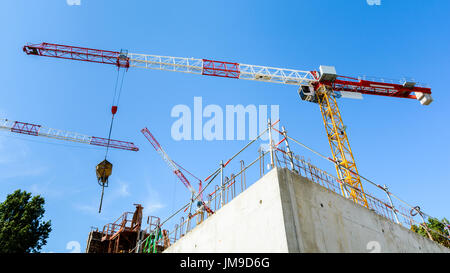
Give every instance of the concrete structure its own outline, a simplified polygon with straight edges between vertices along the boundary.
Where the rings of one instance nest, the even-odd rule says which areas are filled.
[[[278,169],[272,170],[246,190],[181,238],[163,252],[446,252],[450,254],[450,250],[391,221],[362,206],[358,205],[343,197],[286,169]]]

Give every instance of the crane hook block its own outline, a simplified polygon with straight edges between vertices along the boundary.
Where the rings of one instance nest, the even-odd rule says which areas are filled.
[[[112,166],[113,166],[110,162],[105,159],[105,160],[100,163],[96,166],[96,173],[98,181],[102,183],[102,184],[106,184],[108,181],[108,179],[112,172]]]
[[[111,111],[114,116],[117,112],[118,107],[116,106],[112,106]]]

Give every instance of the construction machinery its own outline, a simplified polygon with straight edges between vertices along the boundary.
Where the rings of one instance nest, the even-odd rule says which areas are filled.
[[[44,137],[55,139],[87,144],[111,148],[133,151],[139,151],[138,147],[134,143],[97,137],[80,134],[63,130],[48,128],[35,124],[5,119],[0,119],[0,130],[4,130],[20,134]],[[112,164],[106,160],[106,155],[104,160],[96,166],[96,172],[98,184],[102,187],[101,199],[99,209],[99,214],[101,210],[104,192],[104,188],[108,186],[108,179],[112,172]]]
[[[318,104],[322,114],[327,136],[332,153],[332,159],[336,164],[336,170],[339,178],[351,186],[349,191],[343,190],[344,194],[355,202],[367,207],[367,202],[342,118],[337,103],[336,99],[342,97],[360,97],[364,94],[398,98],[417,99],[423,105],[429,105],[433,100],[431,96],[431,89],[422,84],[409,80],[398,81],[347,77],[338,75],[334,67],[330,66],[320,66],[318,71],[304,71],[213,60],[140,54],[93,49],[71,46],[46,43],[32,44],[24,46],[23,50],[25,54],[108,64],[127,69],[131,67],[153,69],[238,79],[293,85],[298,87],[298,92],[302,100]]]
[[[213,213],[209,207],[205,203],[203,200],[201,192],[202,192],[202,180],[196,177],[171,159],[156,139],[146,127],[141,130],[142,133],[152,145],[154,148],[160,155],[167,164],[172,171],[185,186],[191,193],[192,197],[192,202],[197,200],[197,206],[200,210],[204,210],[209,213]],[[184,170],[199,181],[199,190],[198,192],[194,189],[189,181],[180,169],[180,168]]]
[[[13,133],[50,138],[54,139],[74,142],[98,146],[107,147],[131,151],[138,151],[139,149],[134,143],[130,142],[115,140],[92,136],[82,134],[58,129],[48,128],[40,125],[29,123],[5,119],[0,119],[0,130],[4,130],[9,131]]]

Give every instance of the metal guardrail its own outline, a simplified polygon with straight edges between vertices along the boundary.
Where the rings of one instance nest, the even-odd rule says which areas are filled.
[[[107,224],[103,227],[102,234],[102,240],[108,239],[121,230],[128,228],[130,229],[134,227],[130,226],[132,225],[133,212],[124,212],[115,222]],[[128,216],[131,215],[131,217]]]

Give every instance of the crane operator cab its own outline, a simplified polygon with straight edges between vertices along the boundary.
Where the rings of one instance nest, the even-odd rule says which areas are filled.
[[[315,103],[318,103],[317,93],[316,92],[314,86],[310,85],[301,85],[298,91],[300,98],[303,100]],[[319,82],[327,81],[328,82],[332,82],[337,79],[337,75],[336,70],[334,66],[327,66],[321,65],[319,68],[320,73],[318,74],[320,75]]]
[[[318,102],[317,96],[313,86],[307,85],[303,85],[298,89],[298,93],[301,99],[305,101],[316,103]]]

